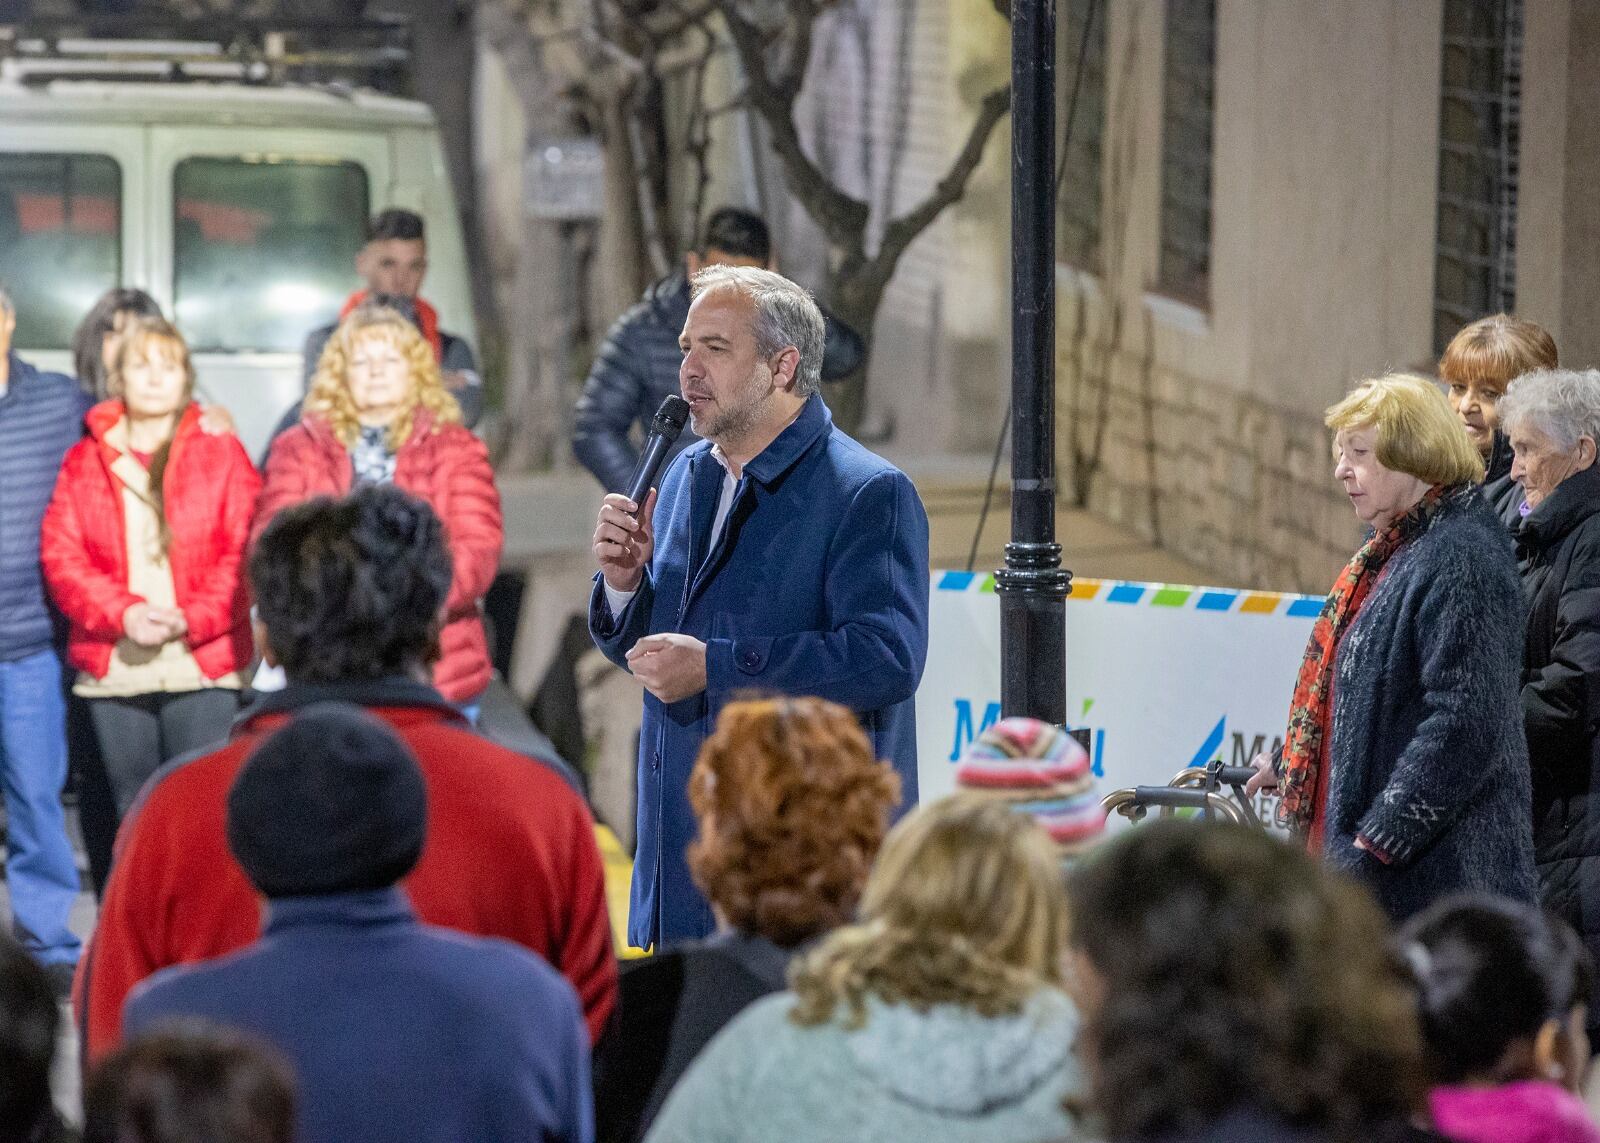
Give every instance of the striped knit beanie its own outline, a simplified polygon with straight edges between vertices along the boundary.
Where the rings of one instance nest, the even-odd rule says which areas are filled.
[[[1095,789],[1088,754],[1074,738],[1057,726],[1031,718],[1015,717],[1000,720],[982,732],[966,752],[956,770],[957,790],[991,797],[1032,815],[1067,857],[1076,856],[1097,841],[1105,830],[1106,817]]]

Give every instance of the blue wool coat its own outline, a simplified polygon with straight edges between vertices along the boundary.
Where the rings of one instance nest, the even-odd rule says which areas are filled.
[[[1535,898],[1529,764],[1519,695],[1524,611],[1510,536],[1478,489],[1448,493],[1427,528],[1393,554],[1337,650],[1325,846],[1326,860],[1367,884],[1393,918],[1405,918],[1452,892],[1475,890],[1531,901]],[[1392,858],[1388,865],[1353,846],[1357,834]]]
[[[588,1031],[572,986],[540,957],[518,945],[421,925],[400,888],[271,900],[262,941],[227,957],[162,971],[134,991],[124,1010],[124,1032],[132,1038],[167,1020],[198,1019],[242,1030],[276,1047],[293,1067],[298,1080],[300,1143],[456,1143],[593,1142]]]
[[[674,461],[660,483],[654,517],[655,547],[642,584],[619,617],[612,615],[598,574],[591,601],[589,627],[599,649],[623,668],[627,649],[646,634],[680,631],[707,642],[707,690],[668,706],[646,693],[638,765],[638,822],[628,939],[639,948],[706,936],[715,928],[709,906],[691,881],[684,853],[696,830],[686,793],[690,769],[722,706],[742,690],[813,695],[850,707],[859,715],[877,756],[892,763],[900,775],[904,804],[916,799],[916,749],[913,699],[926,659],[929,580],[927,515],[907,476],[838,430],[820,396],[812,395],[795,421],[743,469],[722,536],[713,549],[711,530],[725,472],[701,440]]]

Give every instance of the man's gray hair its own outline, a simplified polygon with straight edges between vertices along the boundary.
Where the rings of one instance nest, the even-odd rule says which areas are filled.
[[[1564,452],[1575,448],[1580,437],[1587,436],[1600,444],[1600,370],[1543,370],[1531,372],[1513,380],[1497,406],[1502,427],[1509,434],[1519,427],[1530,427],[1544,434]]]
[[[754,308],[753,330],[758,353],[765,359],[791,346],[800,352],[793,390],[797,396],[806,397],[820,389],[825,327],[821,311],[809,292],[794,282],[772,271],[752,267],[713,265],[696,272],[692,282],[692,297],[697,298],[714,289],[732,288],[752,300]]]
[[[4,283],[0,281],[0,314],[14,315],[15,311],[14,303]]]

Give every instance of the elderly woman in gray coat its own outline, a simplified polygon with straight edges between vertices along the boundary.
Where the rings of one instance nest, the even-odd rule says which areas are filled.
[[[1365,883],[1393,918],[1405,918],[1453,892],[1478,891],[1531,900],[1534,896],[1528,761],[1518,701],[1517,657],[1524,620],[1510,539],[1479,490],[1484,467],[1433,381],[1411,375],[1393,374],[1365,382],[1327,412],[1326,422],[1335,434],[1336,473],[1357,515],[1373,532],[1336,581],[1311,635],[1295,688],[1281,760],[1275,771],[1259,758],[1257,784],[1281,784],[1284,814],[1314,853]]]
[[[1538,371],[1513,381],[1501,403],[1501,417],[1515,454],[1511,474],[1521,486],[1525,513],[1515,533],[1528,616],[1523,655],[1521,704],[1532,770],[1534,844],[1541,900],[1579,930],[1591,950],[1600,955],[1600,803],[1592,795],[1600,769],[1600,489],[1597,443],[1600,439],[1600,371]]]

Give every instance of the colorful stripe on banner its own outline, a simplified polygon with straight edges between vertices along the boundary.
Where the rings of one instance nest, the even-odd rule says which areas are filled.
[[[1111,604],[1181,609],[1215,613],[1236,613],[1313,619],[1320,615],[1326,597],[1173,584],[1153,584],[1074,577],[1068,597],[1069,601],[1097,600]],[[934,590],[942,591],[994,593],[994,575],[956,571],[935,571],[932,577]]]

